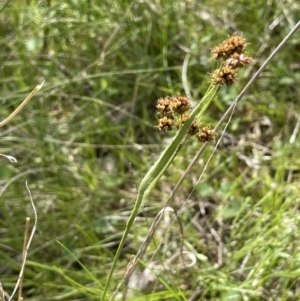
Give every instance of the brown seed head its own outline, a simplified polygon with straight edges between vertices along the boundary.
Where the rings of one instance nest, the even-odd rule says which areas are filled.
[[[200,129],[200,123],[196,121],[194,121],[189,130],[188,134],[192,136],[193,136],[199,133]]]
[[[238,36],[231,36],[216,47],[211,50],[213,54],[213,59],[218,59],[222,58],[226,60],[230,57],[235,53],[241,54],[244,52],[246,45],[245,41],[242,37]]]
[[[226,60],[225,64],[233,69],[241,68],[249,64],[252,60],[252,58],[250,57],[248,57],[243,54],[238,54],[236,51],[232,56],[232,57]]]
[[[166,96],[168,97],[158,99],[156,107],[161,116],[168,116],[174,113],[182,114],[183,113],[190,109],[191,105],[190,102],[187,97],[182,96],[178,94],[178,95],[174,97]]]
[[[165,97],[167,98],[162,98],[158,99],[156,107],[159,113],[164,116],[168,116],[168,115],[172,114],[172,105],[171,98],[169,97]]]
[[[173,119],[167,117],[167,116],[163,116],[165,117],[160,118],[158,122],[157,128],[162,131],[162,130],[167,131],[171,131],[173,127]]]
[[[228,65],[226,65],[222,67],[221,70],[219,69],[214,70],[212,74],[211,73],[211,77],[210,81],[215,85],[221,85],[219,86],[228,85],[226,86],[232,85],[236,77],[236,73],[235,70]]]
[[[215,136],[216,136],[216,132],[212,130],[211,130],[209,126],[204,126],[199,133],[198,132],[197,138],[200,142],[204,142],[213,141]]]
[[[188,98],[179,94],[175,97],[172,97],[172,108],[175,113],[182,114],[188,110],[189,110],[191,106],[190,102]]]

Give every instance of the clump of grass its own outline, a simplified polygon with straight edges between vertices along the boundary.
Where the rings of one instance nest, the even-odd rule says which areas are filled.
[[[26,219],[24,239],[22,255],[22,259],[21,268],[19,275],[18,281],[16,283],[13,291],[10,295],[4,291],[1,282],[0,285],[0,300],[5,301],[6,297],[9,301],[13,300],[14,296],[19,288],[18,301],[23,300],[22,292],[24,272],[26,262],[27,258],[28,250],[34,236],[37,224],[37,214],[35,206],[29,189],[26,181],[26,187],[30,195],[30,199],[34,214],[35,218],[34,225],[29,236],[29,227],[30,219],[28,216]],[[0,127],[1,127],[9,123],[24,107],[30,100],[42,87],[44,82],[42,83],[34,88],[34,89],[24,100],[9,116],[0,123]],[[7,158],[12,162],[17,162],[17,160],[12,156],[0,154]]]
[[[153,213],[159,212],[190,162],[194,161],[188,175],[169,203],[178,210],[186,203],[180,215],[185,232],[185,245],[197,258],[197,264],[186,273],[180,269],[177,275],[166,271],[160,277],[173,286],[161,291],[146,292],[131,299],[173,299],[180,288],[182,299],[217,300],[247,299],[260,300],[297,298],[297,231],[288,232],[299,227],[297,220],[299,204],[297,185],[299,179],[298,98],[298,40],[297,35],[268,66],[240,104],[234,107],[235,113],[224,134],[222,127],[214,128],[239,91],[298,20],[299,1],[265,1],[257,10],[257,3],[249,0],[241,1],[168,1],[127,3],[123,1],[49,1],[41,5],[33,1],[9,1],[1,15],[2,25],[1,118],[8,115],[28,93],[28,88],[47,76],[47,82],[42,95],[2,130],[1,153],[14,155],[20,163],[2,166],[0,172],[5,195],[1,201],[1,228],[0,271],[7,291],[12,291],[19,273],[19,256],[23,241],[23,227],[18,227],[15,220],[28,215],[26,206],[21,203],[24,198],[24,176],[31,184],[30,188],[38,191],[39,232],[35,237],[25,272],[24,295],[29,299],[80,299],[99,300],[114,254],[135,198],[137,184],[155,159],[162,146],[169,143],[170,132],[159,132],[153,127],[154,101],[164,95],[175,95],[179,91],[193,101],[202,98],[207,88],[207,73],[213,69],[208,48],[235,32],[244,32],[251,46],[247,48],[256,61],[240,73],[232,86],[221,88],[202,121],[217,133],[215,139],[218,147],[199,184],[197,180],[215,144],[211,142],[198,158],[191,156],[204,146],[193,138],[184,146],[148,198],[133,226],[120,259],[109,290],[113,291],[124,274],[129,261],[128,254],[134,254],[147,234]],[[165,238],[162,231],[158,231],[143,258],[144,263],[152,263],[152,254],[162,265],[173,251],[180,236],[177,229]],[[93,279],[75,260],[81,261],[94,276]],[[56,243],[57,239],[67,246],[69,253]],[[155,242],[164,244],[157,254]],[[276,244],[277,253],[268,250]],[[186,86],[191,87],[188,95]],[[189,194],[189,202],[184,201]]]

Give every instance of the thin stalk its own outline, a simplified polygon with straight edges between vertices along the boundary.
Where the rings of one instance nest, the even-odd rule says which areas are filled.
[[[40,85],[36,86],[33,90],[25,99],[17,108],[12,114],[1,122],[0,123],[0,127],[1,127],[10,122],[24,107],[29,101],[42,87],[44,83],[44,80]]]
[[[29,231],[30,218],[28,217],[27,216],[25,226],[24,241],[23,245],[22,260],[22,265],[25,265],[25,261],[26,259],[25,255],[27,243],[28,243]],[[22,291],[24,276],[24,274],[22,274],[20,278],[20,281],[18,295],[18,301],[22,301]]]

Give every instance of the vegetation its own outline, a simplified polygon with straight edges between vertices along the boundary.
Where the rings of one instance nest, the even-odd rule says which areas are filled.
[[[11,164],[4,157],[1,164],[0,235],[0,282],[9,296],[18,280],[21,264],[25,218],[34,214],[25,184],[27,180],[37,212],[37,230],[30,247],[24,275],[23,296],[28,300],[101,300],[109,300],[124,277],[132,259],[150,233],[151,224],[161,218],[159,225],[146,251],[142,253],[136,268],[116,295],[115,300],[279,300],[298,300],[300,295],[298,242],[300,238],[299,199],[299,125],[300,37],[296,34],[272,60],[235,109],[233,117],[222,136],[223,126],[188,173],[163,214],[162,210],[176,185],[201,147],[198,139],[189,139],[139,208],[109,283],[107,277],[136,199],[141,181],[169,144],[172,133],[157,129],[156,100],[169,96],[186,95],[188,85],[193,108],[197,105],[210,87],[210,78],[219,65],[212,58],[211,50],[231,35],[242,35],[248,44],[247,53],[254,61],[240,71],[233,85],[220,88],[199,123],[213,128],[255,72],[300,19],[300,5],[297,0],[256,2],[252,0],[226,1],[106,1],[11,1],[1,3],[1,104],[0,121],[9,116],[35,87],[45,81],[41,90],[10,123],[2,127],[0,153],[14,157],[19,161]],[[129,288],[140,279],[137,291]],[[221,136],[221,141],[211,158],[216,143]],[[106,281],[110,286],[103,295]],[[187,67],[186,78],[182,70]]]

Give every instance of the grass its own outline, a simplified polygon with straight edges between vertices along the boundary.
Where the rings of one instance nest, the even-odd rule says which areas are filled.
[[[254,73],[300,18],[298,1],[269,1],[258,6],[256,1],[160,1],[133,3],[129,1],[48,1],[16,1],[9,1],[1,14],[1,105],[0,120],[6,118],[21,102],[35,86],[45,80],[42,90],[1,132],[0,153],[17,157],[18,164],[10,164],[5,158],[1,165],[0,238],[0,283],[10,295],[18,278],[22,250],[25,217],[33,215],[25,185],[27,179],[37,209],[38,217],[37,231],[31,246],[25,272],[23,295],[29,300],[100,300],[111,264],[135,200],[139,183],[163,150],[170,135],[156,131],[155,105],[158,98],[184,91],[181,78],[182,65],[188,50],[190,55],[187,77],[193,99],[200,100],[208,87],[208,75],[215,67],[209,50],[234,32],[242,33],[250,44],[247,49],[255,61],[239,78],[235,86],[221,89],[205,116],[205,121],[214,126]],[[299,293],[299,183],[298,135],[299,105],[299,38],[296,34],[269,65],[238,106],[224,138],[208,167],[200,183],[195,185],[213,146],[207,149],[169,205],[182,211],[180,217],[184,230],[184,248],[195,256],[196,264],[188,270],[168,260],[180,249],[180,230],[177,222],[170,224],[166,215],[138,267],[137,277],[144,267],[161,272],[154,290],[132,292],[126,300],[299,300]],[[109,288],[111,295],[123,277],[131,256],[137,252],[148,233],[151,224],[200,146],[195,142],[184,147],[149,196],[130,232]]]

